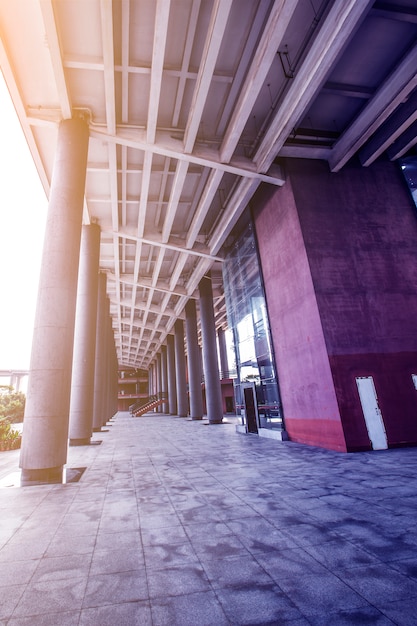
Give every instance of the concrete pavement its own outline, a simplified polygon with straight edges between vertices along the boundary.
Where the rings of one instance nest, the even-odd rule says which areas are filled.
[[[78,483],[12,488],[20,451],[0,452],[0,625],[15,626],[209,626],[244,625],[339,626],[363,624],[414,626],[417,622],[417,448],[353,454],[344,454],[236,433],[233,420],[219,426],[155,413],[135,418],[120,412],[104,432],[93,435],[102,445],[69,448],[68,469],[86,468]]]

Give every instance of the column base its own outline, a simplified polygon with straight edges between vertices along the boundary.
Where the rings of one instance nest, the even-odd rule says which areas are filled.
[[[209,420],[209,424],[211,425],[212,424],[222,424],[223,422],[223,418],[222,418],[218,420]]]
[[[197,416],[199,417],[192,417],[191,419],[194,421],[202,420],[203,419],[202,416]]]
[[[22,469],[21,476],[21,486],[26,486],[46,484],[62,484],[63,480],[63,466],[58,467],[39,469]]]
[[[69,441],[69,445],[72,446],[87,446],[91,444],[91,440],[89,436],[88,438],[72,439],[70,437]]]

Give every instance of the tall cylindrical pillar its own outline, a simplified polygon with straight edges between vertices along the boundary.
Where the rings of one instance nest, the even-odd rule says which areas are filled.
[[[97,224],[83,226],[82,229],[78,281],[72,374],[70,407],[69,430],[70,445],[89,445],[92,433],[93,412],[94,400],[94,379],[97,309],[100,239],[100,229]]]
[[[167,359],[168,381],[168,389],[169,411],[170,415],[177,415],[177,399],[176,382],[175,359],[175,353],[174,336],[170,334],[167,337]]]
[[[110,301],[108,297],[106,299],[106,332],[105,336],[106,346],[105,371],[105,393],[104,408],[102,422],[102,426],[105,425],[111,416],[111,384],[110,384],[112,377],[112,364],[111,360],[112,352],[113,335],[110,311]]]
[[[168,382],[167,359],[167,349],[165,345],[161,345],[161,386],[162,396],[164,400],[162,406],[162,410],[165,414],[169,412],[168,395]]]
[[[108,356],[107,360],[108,366],[108,398],[107,417],[107,421],[113,417],[117,410],[117,398],[118,382],[117,361],[115,343],[111,317],[109,310],[108,323]]]
[[[203,351],[203,364],[205,381],[207,414],[210,424],[222,423],[223,416],[221,386],[219,377],[217,347],[216,342],[216,335],[211,278],[205,275],[199,284],[199,290],[200,316]]]
[[[198,420],[202,419],[203,413],[203,406],[201,382],[201,364],[198,337],[196,307],[195,299],[190,299],[185,306],[186,320],[186,332],[188,363],[188,374],[190,402],[190,415],[193,420]]]
[[[62,121],[58,133],[57,147],[52,178],[41,268],[25,413],[25,422],[20,459],[22,484],[62,481],[63,467],[66,463],[75,315],[79,257],[89,132],[88,125],[81,117]]]
[[[106,288],[107,282],[107,275],[102,272],[99,275],[97,315],[96,336],[95,368],[94,389],[93,426],[93,431],[100,431],[103,423],[103,415],[105,410],[106,364],[107,345],[106,336],[107,302]]]
[[[184,324],[182,319],[177,319],[174,326],[175,332],[174,336],[175,340],[175,367],[176,377],[177,399],[177,413],[179,417],[186,417],[188,413],[188,406],[186,380],[185,348],[184,343]]]
[[[162,395],[162,368],[161,355],[160,351],[157,355],[156,367],[157,369],[157,389],[158,399],[161,399]],[[162,411],[162,405],[159,405],[157,410],[161,413]]]

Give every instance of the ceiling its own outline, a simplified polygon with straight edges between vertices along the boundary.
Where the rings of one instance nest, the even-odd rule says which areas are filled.
[[[107,290],[120,365],[147,368],[178,317],[183,317],[186,300],[197,296],[198,283],[208,271],[212,271],[217,326],[227,326],[220,266],[234,226],[261,182],[277,186],[286,184],[282,157],[324,159],[335,173],[354,157],[366,167],[379,157],[395,160],[411,151],[417,142],[417,5],[415,0],[382,2],[355,0],[0,0],[0,64],[45,190],[49,191],[59,122],[80,111],[89,118],[90,134],[83,223],[97,222],[101,228],[100,268],[107,273]]]

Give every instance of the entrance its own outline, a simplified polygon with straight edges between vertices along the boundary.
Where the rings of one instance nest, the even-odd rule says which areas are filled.
[[[387,449],[388,445],[384,424],[378,402],[373,379],[370,375],[369,377],[360,377],[356,378],[357,385],[366,424],[370,441],[371,441],[372,449],[376,450]]]
[[[258,433],[258,412],[256,396],[255,383],[242,383],[245,410],[247,429],[248,433]]]
[[[234,413],[234,406],[233,397],[231,396],[227,396],[225,397],[226,409],[226,413]]]

